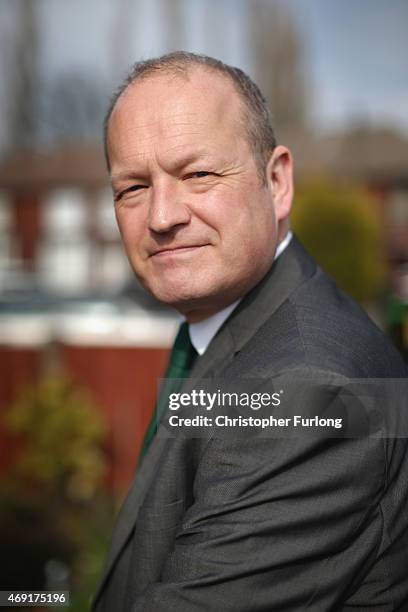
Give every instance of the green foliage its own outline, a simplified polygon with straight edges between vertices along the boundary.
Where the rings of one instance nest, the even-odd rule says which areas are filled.
[[[92,496],[105,470],[105,460],[101,448],[105,430],[101,414],[88,397],[62,376],[58,375],[47,378],[34,387],[23,392],[5,416],[4,420],[8,431],[22,439],[22,449],[12,469],[13,477],[24,483],[33,483],[38,487],[62,491],[66,497],[85,499]]]
[[[322,268],[334,278],[340,287],[361,303],[366,303],[376,297],[383,287],[384,279],[384,260],[381,253],[382,242],[381,229],[375,202],[368,194],[354,187],[322,181],[302,185],[298,191],[291,219],[293,228],[305,246],[313,255]]]
[[[95,585],[103,560],[112,526],[113,504],[103,485],[106,474],[107,463],[103,449],[106,430],[101,411],[94,405],[89,396],[62,375],[53,375],[46,378],[35,386],[24,390],[2,418],[3,424],[9,433],[18,443],[16,455],[6,475],[2,478],[0,492],[0,539],[2,543],[2,558],[0,562],[0,580],[3,588],[20,588],[39,589],[45,587],[45,569],[52,559],[68,568],[73,600],[78,603],[72,609],[83,610]]]

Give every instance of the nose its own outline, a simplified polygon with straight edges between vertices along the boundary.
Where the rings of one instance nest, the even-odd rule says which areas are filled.
[[[168,232],[181,225],[185,225],[189,223],[191,215],[188,205],[183,201],[180,187],[176,181],[168,181],[157,183],[151,188],[151,198],[149,208],[148,224],[151,231],[161,234]]]

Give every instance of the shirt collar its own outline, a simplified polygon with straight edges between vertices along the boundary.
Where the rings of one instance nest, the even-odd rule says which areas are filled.
[[[191,342],[198,354],[202,355],[205,351],[213,338],[216,334],[222,325],[242,299],[239,299],[222,310],[202,321],[189,324],[189,330]],[[274,261],[279,257],[289,244],[292,238],[292,233],[290,230],[284,239],[279,243],[274,257]]]

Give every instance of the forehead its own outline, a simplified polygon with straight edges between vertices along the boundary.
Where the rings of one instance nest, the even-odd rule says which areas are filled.
[[[156,139],[160,140],[173,139],[179,136],[195,138],[218,134],[226,136],[241,136],[243,122],[242,103],[233,83],[227,76],[200,67],[191,69],[186,75],[160,74],[145,77],[129,86],[119,98],[112,112],[108,128],[108,141],[109,149],[130,137],[137,138],[141,146]]]

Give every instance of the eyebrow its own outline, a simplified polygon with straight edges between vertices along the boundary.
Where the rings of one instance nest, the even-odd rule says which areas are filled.
[[[197,151],[193,153],[189,153],[185,154],[176,160],[172,163],[173,171],[177,171],[182,169],[187,166],[198,162],[203,161],[207,158],[213,159],[212,155],[206,151],[202,150],[203,151]],[[132,179],[139,180],[143,177],[143,172],[136,172],[132,170],[125,170],[117,173],[112,173],[110,178],[112,182],[130,180]]]
[[[139,174],[133,171],[124,171],[109,175],[112,182],[129,180],[134,179],[136,180],[141,178]]]
[[[187,152],[175,161],[173,165],[175,169],[180,169],[184,167],[202,160],[212,157],[212,155],[206,151],[202,150],[191,152],[192,153]]]

